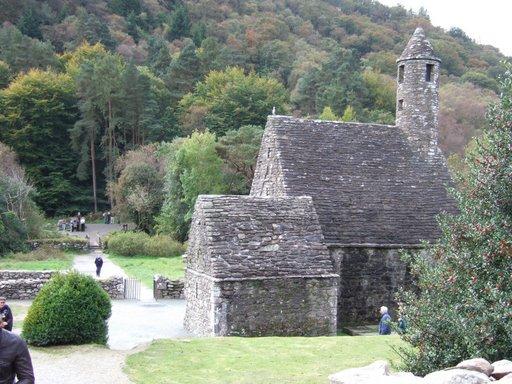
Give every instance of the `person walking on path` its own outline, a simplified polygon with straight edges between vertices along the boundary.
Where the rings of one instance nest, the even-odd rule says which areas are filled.
[[[5,321],[5,325],[4,328],[9,331],[12,331],[13,325],[13,317],[12,312],[10,308],[6,303],[6,298],[4,297],[0,297],[0,322],[4,323]]]
[[[0,321],[0,384],[13,384],[16,377],[18,380],[16,384],[35,384],[34,372],[34,368],[32,368],[32,360],[28,351],[27,345],[22,338],[15,334],[4,329],[7,323],[4,321]]]
[[[391,324],[391,318],[389,314],[388,313],[388,309],[385,305],[380,308],[380,313],[382,316],[379,325],[379,335],[390,335],[391,333],[391,327],[390,322]]]
[[[100,277],[101,269],[103,265],[103,260],[101,256],[97,256],[95,259],[96,271],[96,276],[99,277]]]

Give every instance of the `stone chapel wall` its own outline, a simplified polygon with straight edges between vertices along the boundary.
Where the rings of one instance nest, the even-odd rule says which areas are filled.
[[[379,319],[379,308],[384,305],[392,309],[396,308],[395,295],[402,286],[410,284],[410,275],[406,265],[401,259],[400,254],[402,247],[362,246],[354,247],[329,246],[329,250],[334,263],[336,272],[340,275],[338,298],[338,326],[363,322],[373,322]],[[410,250],[418,251],[417,247]]]

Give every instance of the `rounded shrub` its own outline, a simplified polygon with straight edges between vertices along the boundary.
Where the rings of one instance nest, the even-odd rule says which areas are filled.
[[[108,330],[107,321],[111,314],[111,304],[109,296],[92,277],[83,275],[76,272],[65,274],[57,274],[44,286],[36,297],[29,310],[23,324],[22,335],[30,345],[40,346],[93,343],[106,344]]]
[[[150,256],[161,257],[169,257],[181,255],[184,251],[184,246],[180,243],[172,239],[168,236],[160,235],[156,235],[148,239],[145,245],[144,255]]]
[[[121,256],[128,256],[143,255],[145,251],[145,244],[150,238],[148,234],[141,232],[118,232],[109,236],[108,241],[108,251]]]

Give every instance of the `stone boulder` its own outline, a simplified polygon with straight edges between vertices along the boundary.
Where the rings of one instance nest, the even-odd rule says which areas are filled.
[[[329,377],[330,384],[417,384],[423,383],[423,379],[415,376],[411,373],[405,372],[401,372],[397,374],[391,374],[389,370],[389,364],[385,361],[378,361],[365,367],[348,369],[331,375]]]
[[[424,384],[484,384],[491,383],[491,381],[487,375],[483,373],[464,369],[460,369],[450,369],[431,373],[425,376],[424,380]]]
[[[497,379],[500,379],[512,373],[512,361],[506,360],[499,360],[501,361],[494,362],[492,365],[494,370],[493,371],[492,376]]]
[[[498,383],[503,384],[512,384],[512,374],[509,374],[498,380]]]
[[[455,367],[478,372],[479,372],[489,376],[492,374],[494,369],[490,362],[482,358],[473,358],[475,359],[464,360]]]

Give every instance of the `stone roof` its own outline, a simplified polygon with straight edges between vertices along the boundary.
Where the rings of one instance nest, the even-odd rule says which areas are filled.
[[[406,47],[401,55],[396,62],[399,62],[404,60],[419,59],[428,59],[437,61],[441,61],[435,54],[433,48],[431,44],[426,38],[424,30],[422,28],[418,27],[408,42]]]
[[[317,216],[310,197],[295,197],[265,198],[246,196],[209,196],[203,195],[198,197],[191,226],[187,256],[187,269],[219,279],[234,279],[296,276],[328,276],[334,274],[334,268],[330,260],[329,253],[323,242],[323,238]]]
[[[403,132],[397,126],[308,120],[282,116],[269,116],[250,195],[263,196],[276,193],[287,196],[311,196],[327,243],[348,244],[401,244],[418,245],[422,240],[433,241],[441,234],[434,216],[445,210],[454,213],[454,202],[448,195],[445,188],[451,181],[444,159],[439,150],[427,160],[411,149]]]

